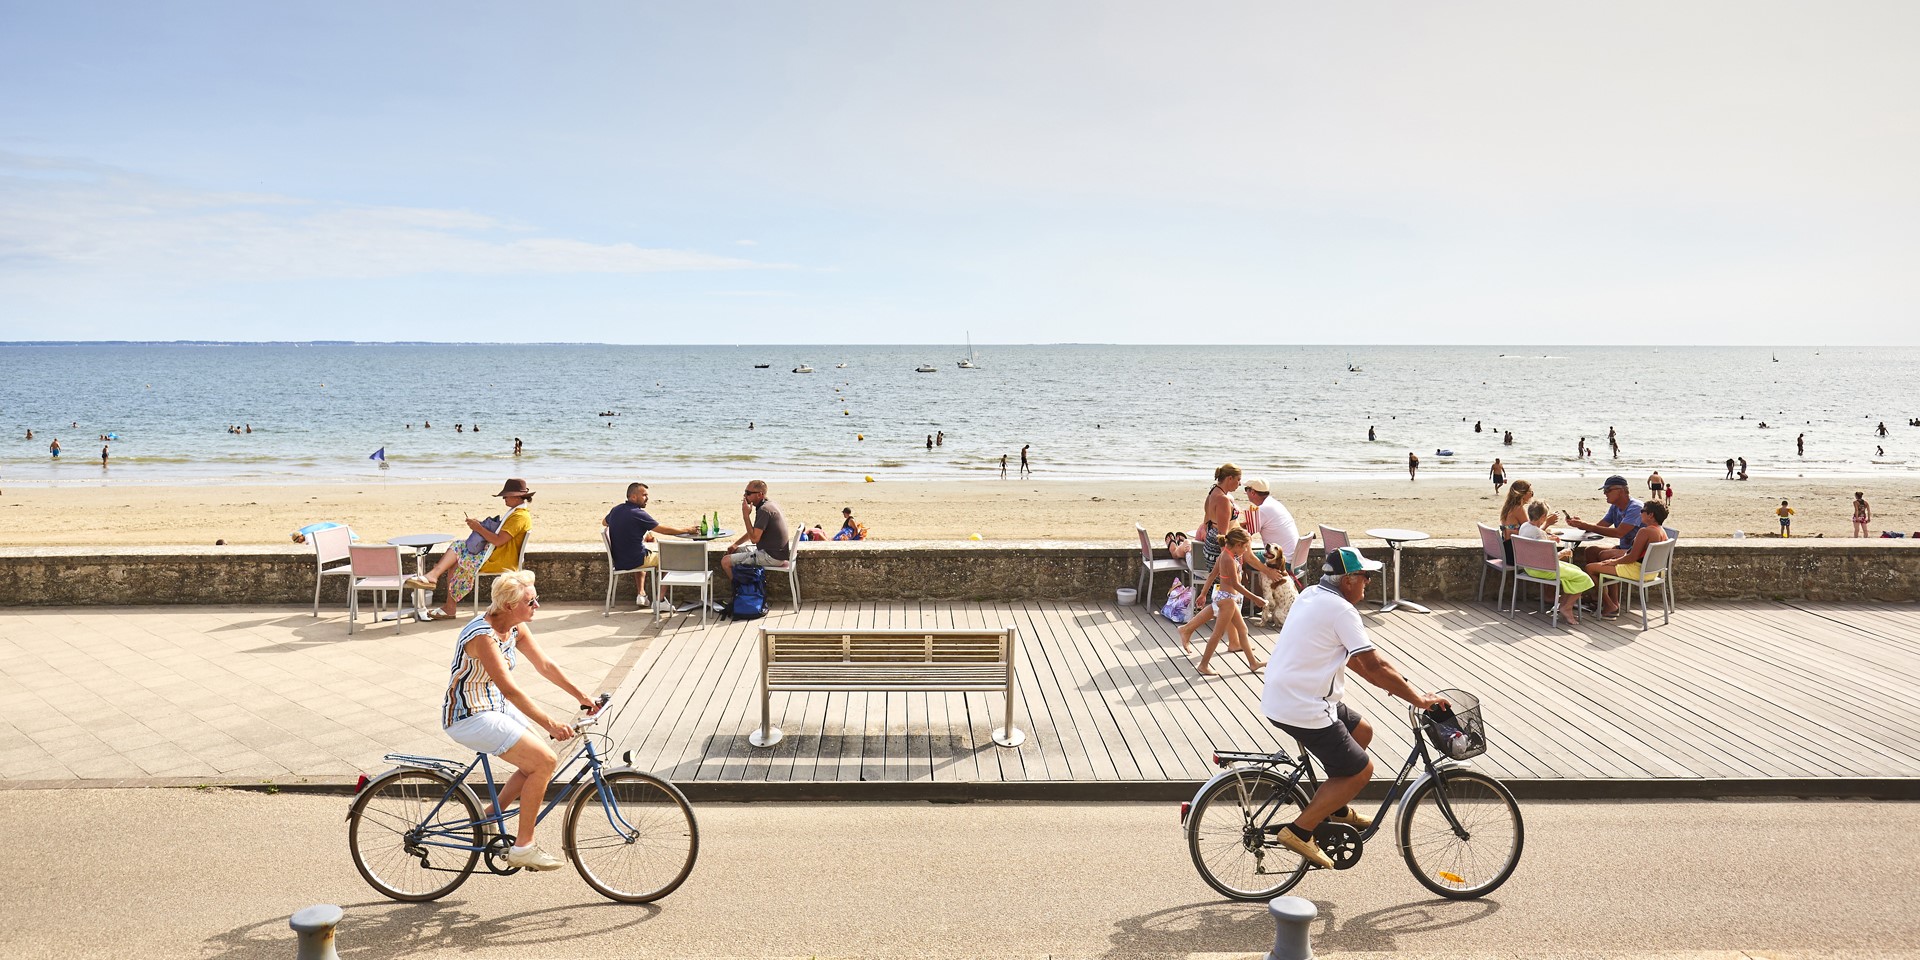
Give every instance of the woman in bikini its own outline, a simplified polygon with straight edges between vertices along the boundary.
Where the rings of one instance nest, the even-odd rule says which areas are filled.
[[[1203,524],[1193,533],[1195,543],[1209,567],[1216,562],[1220,552],[1220,537],[1237,521],[1239,513],[1233,502],[1232,493],[1239,488],[1242,478],[1242,470],[1232,463],[1225,463],[1215,471],[1215,482],[1208,492],[1204,506]]]

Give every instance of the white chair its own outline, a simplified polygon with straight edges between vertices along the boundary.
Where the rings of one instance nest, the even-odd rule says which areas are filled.
[[[1350,540],[1345,530],[1328,527],[1321,523],[1318,527],[1319,534],[1325,553],[1330,554],[1334,551],[1351,546]],[[1371,579],[1379,582],[1381,593],[1380,604],[1384,606],[1386,602],[1386,585],[1384,576],[1376,576]]]
[[[636,598],[638,602],[644,602],[653,594],[645,585],[655,568],[645,566],[625,569],[617,569],[611,547],[611,534],[609,528],[603,527],[600,532],[606,554],[609,571],[609,579],[603,616],[610,615],[616,596],[617,582],[622,575],[640,574],[639,585],[636,589]]]
[[[1496,598],[1496,610],[1503,605],[1507,579],[1511,571],[1505,559],[1505,550],[1499,529],[1484,523],[1477,523],[1483,547],[1483,565],[1477,597],[1477,601],[1484,601],[1484,588],[1488,570],[1498,572]]]
[[[700,592],[701,623],[705,625],[712,592],[712,572],[708,565],[706,544],[704,542],[662,538],[656,543],[659,558],[655,581],[655,619],[659,618],[661,605],[667,603],[668,591],[674,587],[697,587]]]
[[[800,594],[797,577],[797,563],[803,527],[796,527],[793,531],[789,549],[789,560],[783,563],[762,564],[763,570],[774,572],[785,572],[789,575],[790,589],[795,612],[800,610]]]
[[[375,591],[375,618],[380,618],[381,600],[387,590],[396,594],[396,612],[404,603],[407,577],[402,558],[402,547],[386,545],[352,545],[350,549],[351,585],[349,596],[349,636],[353,633],[358,614],[358,596],[363,591]],[[402,617],[395,617],[397,631]]]
[[[343,525],[316,531],[308,538],[315,551],[315,584],[312,616],[317,617],[319,601],[324,578],[328,576],[352,576],[350,548],[352,544],[352,535],[349,527]],[[339,564],[331,567],[327,564]]]
[[[1517,612],[1520,585],[1524,582],[1540,585],[1542,599],[1546,599],[1548,586],[1552,589],[1552,622],[1557,628],[1561,582],[1559,574],[1558,542],[1515,535],[1508,542],[1512,544],[1515,559],[1513,565],[1514,587],[1509,616]],[[1546,577],[1537,576],[1530,571],[1545,573]]]
[[[1138,600],[1144,605],[1151,605],[1150,597],[1154,577],[1163,572],[1176,574],[1189,568],[1183,559],[1156,559],[1153,555],[1153,546],[1148,532],[1139,522],[1135,523],[1142,554],[1142,566],[1138,589]]]
[[[1651,628],[1646,591],[1653,586],[1660,586],[1663,592],[1663,625],[1669,623],[1673,607],[1670,572],[1676,541],[1669,539],[1648,546],[1641,564],[1640,579],[1631,579],[1604,573],[1597,575],[1597,583],[1603,588],[1608,581],[1618,582],[1624,585],[1623,589],[1630,591],[1636,586],[1640,588],[1640,603],[1643,615],[1643,631]],[[1622,602],[1629,598],[1622,596]]]
[[[482,587],[487,577],[497,577],[501,574],[525,569],[530,550],[531,530],[522,535],[517,565],[503,570],[481,573],[476,572],[474,588],[471,594],[474,605],[474,615],[478,617],[482,608]],[[478,566],[483,569],[490,560],[492,554],[497,547],[490,547]]]

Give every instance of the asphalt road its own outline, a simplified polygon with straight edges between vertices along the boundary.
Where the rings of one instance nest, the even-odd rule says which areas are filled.
[[[0,957],[293,957],[288,914],[314,902],[345,907],[339,950],[348,959],[402,957],[1153,956],[1219,953],[1258,956],[1272,941],[1264,906],[1221,902],[1192,871],[1172,804],[710,804],[701,806],[701,859],[686,886],[656,906],[624,906],[601,900],[570,870],[503,878],[482,874],[438,904],[394,904],[373,893],[354,871],[345,848],[345,799],[227,791],[0,791],[9,868],[0,883]],[[1778,954],[1919,955],[1920,803],[1719,801],[1527,804],[1527,854],[1513,880],[1486,901],[1437,901],[1412,880],[1390,843],[1376,845],[1353,871],[1311,874],[1294,892],[1318,904],[1317,953],[1529,957],[1742,951]],[[544,835],[557,851],[556,820]]]

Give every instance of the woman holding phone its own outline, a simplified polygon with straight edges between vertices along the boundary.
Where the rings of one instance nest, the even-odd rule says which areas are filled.
[[[439,578],[451,571],[446,602],[428,612],[429,620],[449,619],[456,616],[458,602],[474,590],[479,574],[493,574],[519,569],[523,544],[531,525],[529,505],[535,494],[523,479],[511,478],[495,496],[502,499],[508,510],[494,526],[468,516],[466,521],[471,533],[465,540],[455,542],[427,574],[408,578],[408,587],[431,592],[436,589]]]

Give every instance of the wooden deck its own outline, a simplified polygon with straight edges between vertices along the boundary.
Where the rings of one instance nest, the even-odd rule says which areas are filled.
[[[1199,678],[1169,623],[1139,607],[1062,603],[817,604],[746,625],[670,618],[656,635],[650,626],[628,656],[616,703],[625,703],[611,732],[638,765],[686,782],[1164,782],[1204,780],[1213,748],[1274,749],[1284,742],[1259,714],[1260,680],[1238,659],[1215,658],[1221,678]],[[1881,604],[1699,603],[1680,608],[1671,624],[1641,633],[1637,617],[1555,630],[1541,616],[1504,617],[1488,605],[1436,607],[1433,614],[1367,614],[1376,643],[1419,687],[1460,687],[1483,698],[1493,746],[1477,763],[1504,778],[1527,780],[1920,777],[1920,606]],[[1029,735],[1020,748],[997,748],[989,737],[1001,710],[999,694],[775,693],[772,716],[787,736],[772,749],[755,749],[746,738],[758,724],[756,639],[761,623],[806,627],[1017,627],[1020,639],[1016,724]],[[1381,764],[1395,764],[1409,743],[1405,709],[1353,677],[1348,698],[1380,731],[1373,753]],[[1265,654],[1277,631],[1255,626],[1254,642]]]

